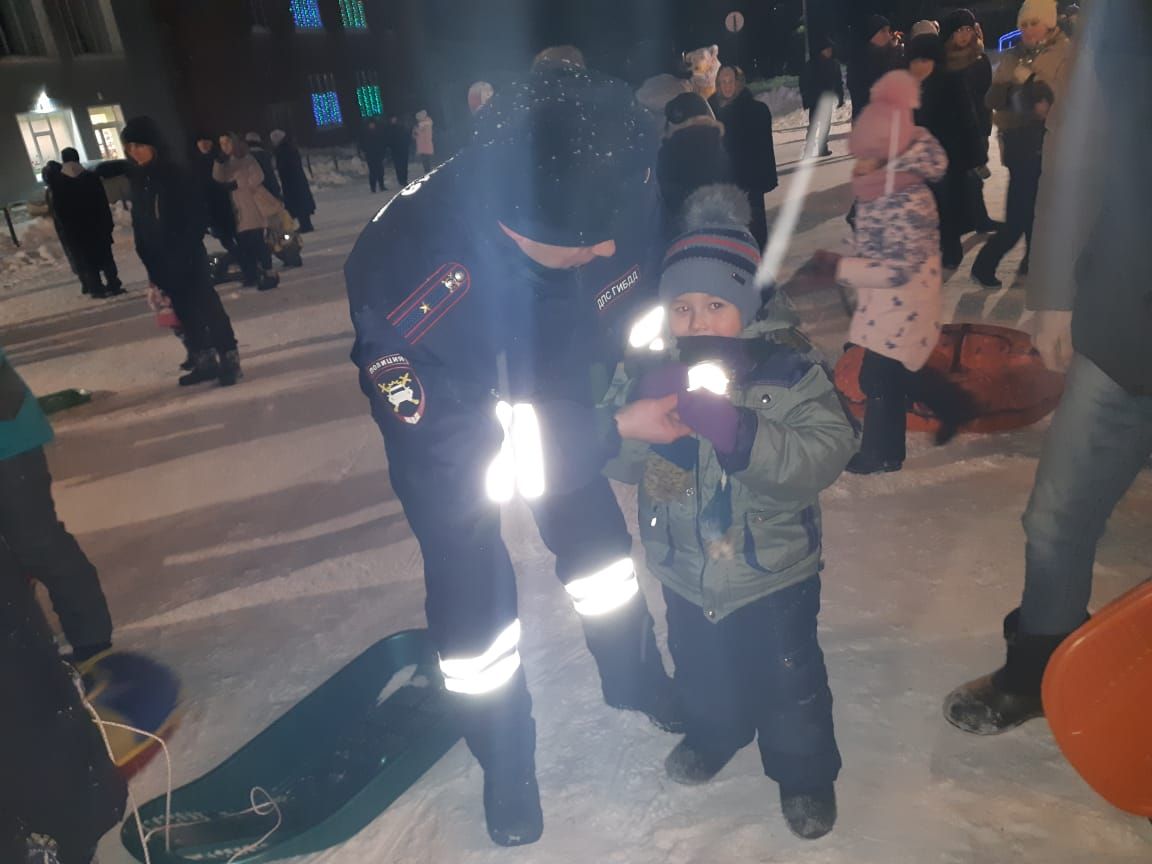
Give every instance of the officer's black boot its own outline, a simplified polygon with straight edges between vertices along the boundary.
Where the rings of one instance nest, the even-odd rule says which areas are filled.
[[[180,377],[178,381],[180,386],[188,386],[218,379],[220,371],[216,350],[208,349],[196,352],[194,356],[194,365],[189,373]]]
[[[944,713],[947,720],[961,730],[978,735],[993,735],[1002,733],[1044,714],[1041,698],[1041,684],[1047,664],[1052,654],[1067,635],[1031,635],[1018,633],[1019,609],[1010,612],[1004,621],[1004,636],[1007,647],[1006,664],[995,672],[969,682],[951,692],[945,699]]]
[[[465,720],[465,740],[484,770],[484,787],[483,796],[487,829],[492,841],[501,846],[525,845],[535,842],[542,835],[543,823],[534,763],[535,725],[531,713],[531,700],[522,669],[506,684],[490,694],[460,696],[460,704]]]
[[[647,715],[652,723],[665,731],[679,733],[684,731],[682,716],[671,678],[667,675],[654,637],[653,622],[642,595],[637,594],[623,607],[603,615],[582,617],[587,645],[598,665],[604,698],[608,705],[619,709],[639,711]]]

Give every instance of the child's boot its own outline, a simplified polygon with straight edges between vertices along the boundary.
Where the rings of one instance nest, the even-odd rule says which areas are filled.
[[[734,754],[718,755],[702,747],[690,736],[686,736],[671,752],[665,760],[666,773],[671,780],[683,785],[701,785],[713,779],[731,759]]]
[[[780,787],[780,797],[782,812],[791,832],[800,838],[812,840],[822,837],[831,831],[837,819],[837,808],[834,784],[805,790]]]

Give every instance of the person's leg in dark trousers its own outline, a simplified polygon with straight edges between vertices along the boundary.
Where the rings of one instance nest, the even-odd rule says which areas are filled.
[[[766,212],[763,193],[748,190],[747,195],[751,210],[751,218],[749,226],[749,230],[762,250],[767,242],[768,232]]]
[[[105,245],[100,246],[98,258],[96,263],[104,278],[105,290],[108,294],[116,294],[121,293],[122,283],[118,275],[118,270],[113,253],[111,241]]]
[[[867,400],[860,452],[848,463],[847,471],[864,474],[899,470],[906,456],[906,400],[908,389],[908,371],[900,362],[866,349],[861,367],[859,384]]]
[[[385,189],[384,180],[384,165],[382,159],[370,159],[367,164],[369,175],[370,192],[374,193]]]
[[[753,740],[756,730],[745,699],[740,690],[743,683],[740,674],[743,670],[731,667],[730,633],[731,616],[715,623],[707,619],[702,609],[665,586],[669,649],[675,665],[674,684],[683,718],[686,737],[670,756],[666,766],[673,779],[689,784],[703,782],[713,776],[742,748]]]
[[[397,149],[392,151],[392,158],[398,183],[401,188],[407,187],[408,183],[409,168],[408,163],[408,153],[407,149],[402,150]]]
[[[243,274],[243,285],[251,287],[256,285],[261,274],[261,254],[260,247],[265,246],[263,232],[257,229],[239,232],[236,236],[237,246],[237,259]]]
[[[229,317],[211,280],[206,254],[202,251],[179,275],[179,281],[159,286],[171,299],[174,312],[184,328],[186,349],[194,362],[193,369],[179,380],[182,386],[219,378],[225,383],[225,371],[234,379],[239,377],[239,360],[236,354],[237,343]]]
[[[631,561],[631,537],[611,487],[605,478],[599,475],[583,488],[564,494],[551,494],[533,503],[532,509],[542,539],[556,557],[556,573],[569,591],[584,628],[587,645],[599,668],[604,699],[610,706],[644,711],[662,729],[676,726],[672,692],[655,640],[653,625]]]
[[[939,182],[931,186],[938,207],[942,265],[945,269],[954,270],[960,266],[964,253],[961,241],[966,172],[958,172],[949,170]]]
[[[1017,161],[1009,167],[1009,183],[1007,193],[1006,217],[1004,224],[987,242],[978,255],[972,269],[973,278],[988,287],[998,287],[999,281],[995,273],[1004,256],[1025,236],[1030,237],[1032,228],[1041,171],[1041,159],[1036,158]]]
[[[1027,541],[1025,549],[1025,582],[1020,607],[1006,615],[1003,628],[1007,656],[1001,669],[953,689],[945,701],[945,717],[962,730],[981,735],[998,734],[1044,714],[1041,686],[1050,658],[1065,638],[1084,623],[1091,594],[1097,547],[1111,515],[1152,455],[1152,396],[1133,396],[1085,357],[1076,354],[1068,374],[1064,392],[1047,434],[1023,523]]]
[[[0,549],[0,632],[4,637],[4,649],[0,653],[0,692],[7,694],[0,720],[0,862],[37,862],[48,860],[43,851],[50,837],[62,864],[88,864],[101,837],[122,819],[127,794],[125,782],[110,760],[96,725],[82,702],[71,671],[58,654],[27,579],[4,549]]]
[[[111,646],[112,625],[106,600],[95,568],[57,516],[51,492],[51,478],[43,449],[39,447],[0,461],[0,537],[16,563],[22,578],[32,577],[45,586],[66,637],[80,660]]]
[[[755,723],[764,771],[785,790],[811,790],[827,787],[837,779],[842,760],[835,740],[832,711],[832,699],[824,657],[817,638],[817,619],[820,606],[820,578],[815,576],[740,608],[730,616],[729,662],[739,667],[738,689],[747,701],[747,713]]]

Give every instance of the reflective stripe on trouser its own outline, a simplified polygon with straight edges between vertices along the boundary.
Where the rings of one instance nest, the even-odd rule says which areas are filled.
[[[521,666],[518,645],[521,633],[521,626],[518,618],[500,633],[483,653],[469,657],[440,657],[439,666],[444,678],[445,687],[450,691],[470,695],[479,695],[494,691],[509,681]]]
[[[611,704],[633,704],[667,683],[653,633],[653,623],[637,581],[630,557],[632,542],[622,513],[607,479],[597,474],[588,484],[574,492],[565,495],[549,494],[530,504],[543,540],[556,557],[556,572],[578,606],[587,644],[598,666],[605,700]],[[600,589],[593,593],[599,599],[616,601],[607,614],[591,614],[583,611],[591,600],[585,589],[592,587]],[[616,578],[602,577],[591,582],[581,581],[608,569]]]
[[[575,610],[580,614],[586,616],[602,615],[620,608],[639,592],[639,586],[632,559],[628,557],[620,559],[605,567],[587,576],[571,580],[565,586],[567,591],[572,598]]]

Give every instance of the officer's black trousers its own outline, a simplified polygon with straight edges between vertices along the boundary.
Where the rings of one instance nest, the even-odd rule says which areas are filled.
[[[724,761],[756,737],[765,773],[788,790],[811,790],[835,781],[842,763],[834,735],[831,696],[823,654],[817,640],[817,617],[820,605],[820,579],[815,576],[748,604],[715,623],[706,618],[703,610],[665,587],[670,651],[676,666],[674,680],[689,737],[695,748]]]
[[[435,537],[422,537],[427,594],[426,610],[429,626],[442,658],[474,657],[481,654],[517,617],[515,575],[505,548],[488,525],[478,527],[472,571],[452,572],[435,559]],[[570,493],[548,495],[533,503],[532,509],[541,537],[556,557],[556,572],[563,584],[589,576],[630,555],[631,541],[624,518],[607,479],[597,476],[584,487]],[[647,704],[647,696],[665,684],[665,674],[653,633],[653,622],[640,593],[619,607],[598,616],[582,616],[586,641],[599,669],[604,697],[609,704],[627,708]],[[466,740],[483,766],[508,758],[521,765],[531,758],[534,742],[530,700],[522,673],[495,691],[486,695],[461,697],[468,706]],[[496,536],[496,548],[487,548],[487,538]],[[498,511],[492,507],[492,518],[498,522]]]

